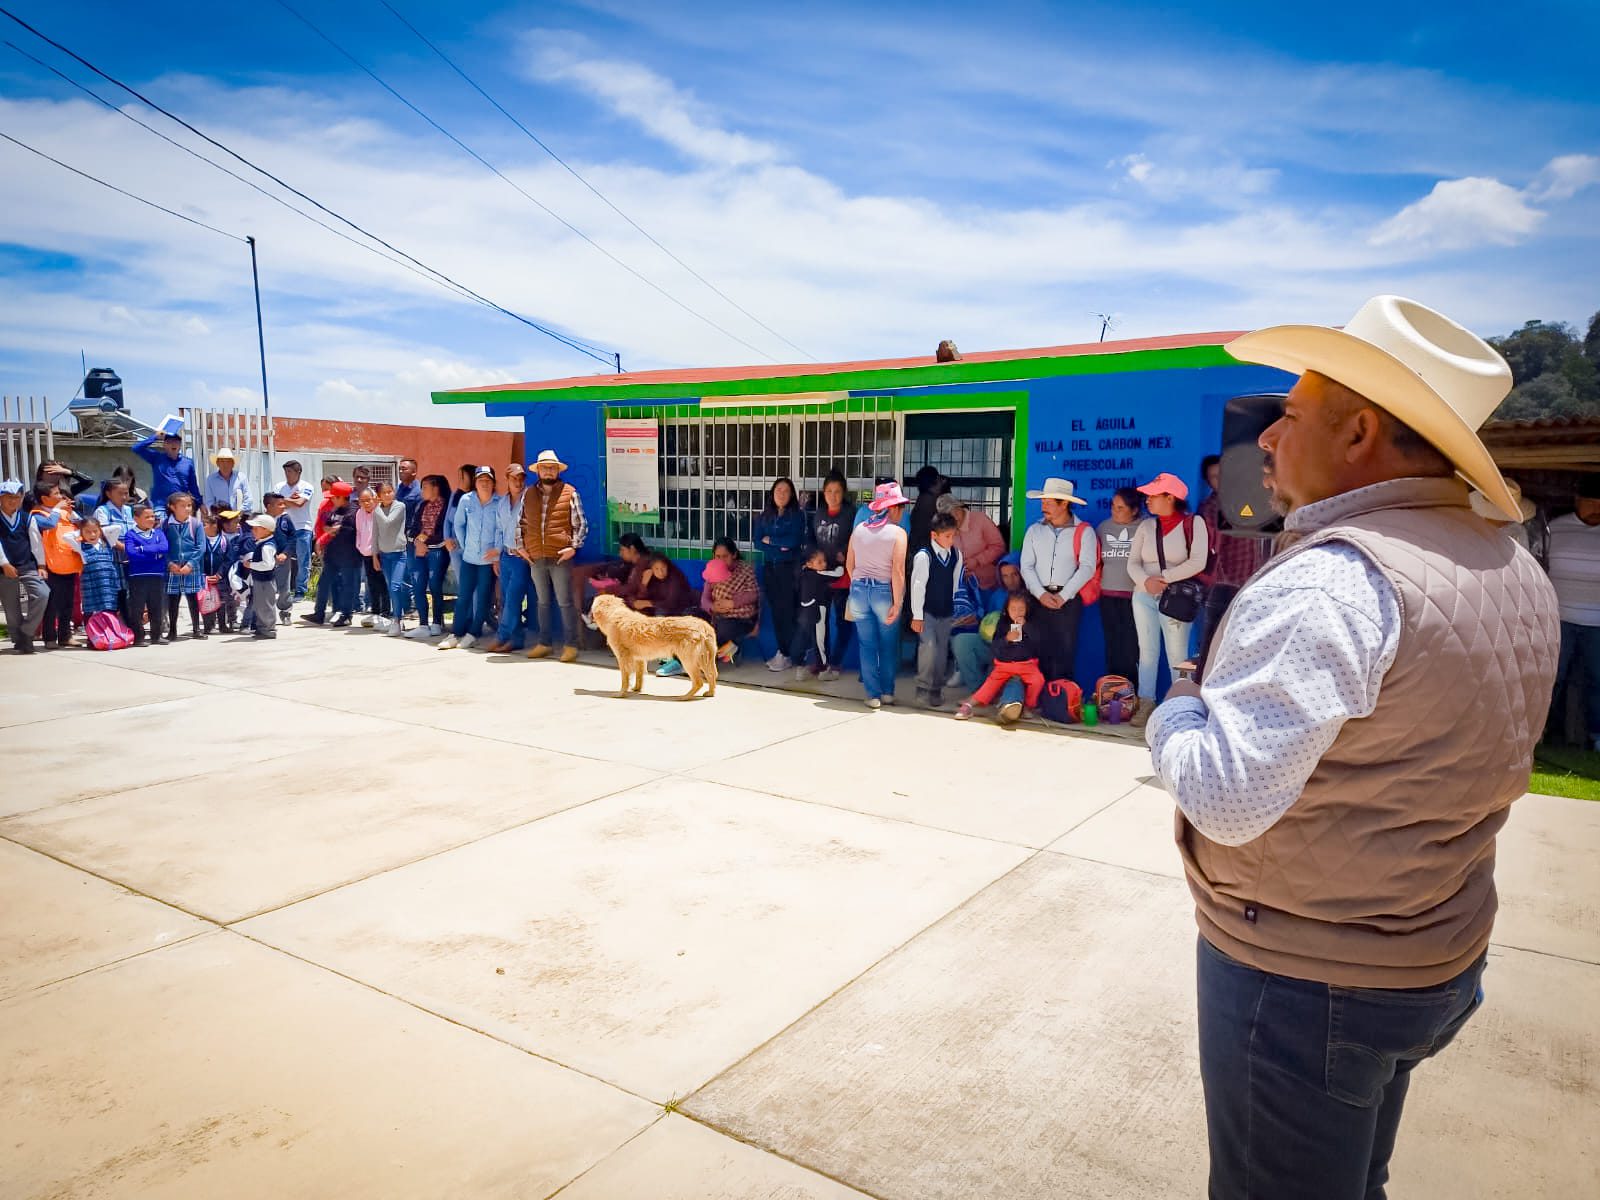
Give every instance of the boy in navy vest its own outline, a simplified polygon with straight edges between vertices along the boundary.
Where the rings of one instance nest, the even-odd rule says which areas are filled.
[[[6,624],[17,653],[34,654],[34,639],[43,621],[49,596],[48,584],[41,571],[42,551],[34,525],[24,507],[23,487],[19,480],[7,480],[0,484],[0,604],[5,614]]]
[[[961,552],[954,545],[958,524],[950,513],[934,515],[930,528],[930,543],[917,551],[913,559],[911,585],[911,630],[919,636],[916,685],[918,702],[937,709],[943,702],[942,689],[947,676],[950,638],[954,615],[954,601],[964,567]]]

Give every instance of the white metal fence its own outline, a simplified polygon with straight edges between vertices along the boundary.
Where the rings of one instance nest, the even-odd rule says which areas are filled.
[[[53,430],[50,425],[48,400],[42,397],[0,396],[0,478],[20,480],[25,486],[31,486],[39,464],[55,457]]]
[[[214,467],[211,456],[219,449],[226,448],[234,451],[236,468],[249,483],[258,508],[266,490],[276,484],[274,431],[271,417],[257,411],[241,409],[223,409],[219,410],[182,408],[178,414],[183,417],[187,451],[194,460],[198,476],[203,488],[206,477]]]

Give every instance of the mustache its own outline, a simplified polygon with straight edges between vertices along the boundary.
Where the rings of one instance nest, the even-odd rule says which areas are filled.
[[[1262,463],[1263,475],[1270,475],[1275,473],[1275,461],[1274,456],[1270,453],[1264,453]]]

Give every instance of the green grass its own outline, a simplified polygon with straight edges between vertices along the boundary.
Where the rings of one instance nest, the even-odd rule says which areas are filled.
[[[1542,745],[1536,749],[1534,769],[1528,789],[1532,792],[1587,800],[1600,800],[1600,753],[1574,747]]]

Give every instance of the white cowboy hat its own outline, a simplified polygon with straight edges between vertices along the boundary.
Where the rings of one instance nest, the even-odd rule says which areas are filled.
[[[542,464],[553,464],[563,471],[568,467],[553,450],[542,450],[532,465],[535,469]]]
[[[1506,515],[1493,505],[1482,492],[1474,490],[1469,497],[1469,505],[1478,516],[1490,521],[1503,521]],[[1518,522],[1526,522],[1532,520],[1537,512],[1536,506],[1524,497],[1519,484],[1513,480],[1506,480],[1507,488],[1518,506]]]
[[[1342,329],[1308,325],[1275,326],[1244,334],[1225,347],[1236,360],[1276,367],[1297,374],[1313,370],[1347,386],[1408,425],[1450,460],[1461,476],[1509,518],[1518,520],[1519,506],[1477,432],[1510,391],[1512,372],[1502,357],[1482,339],[1441,314],[1414,301],[1388,294],[1368,300]]]
[[[231,461],[237,461],[235,453],[231,448],[221,447],[214,452],[211,457],[214,466],[222,459],[227,459]]]
[[[1058,477],[1047,477],[1041,489],[1026,491],[1027,499],[1052,499],[1063,500],[1069,503],[1083,505],[1086,501],[1076,496],[1072,481]]]

